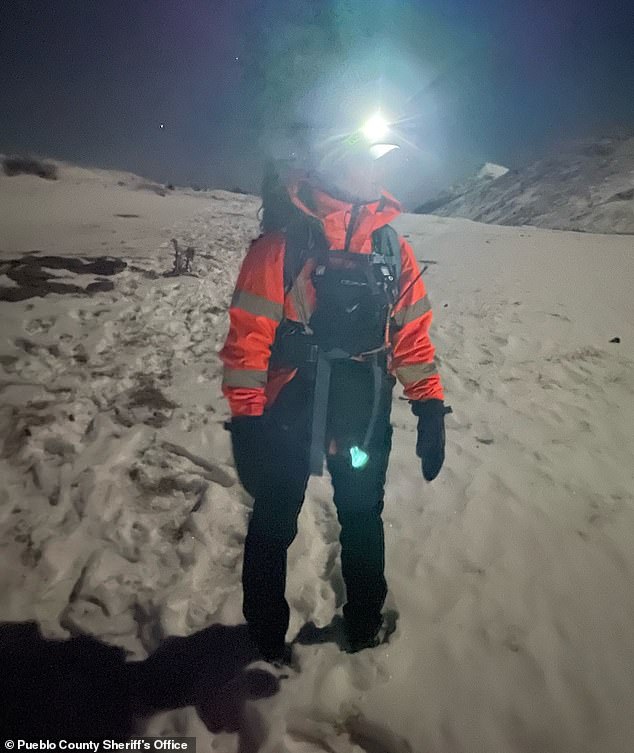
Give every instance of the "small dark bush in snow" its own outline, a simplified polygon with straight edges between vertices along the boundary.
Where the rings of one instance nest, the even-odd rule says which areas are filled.
[[[21,156],[3,157],[3,168],[6,175],[12,177],[21,174],[26,174],[35,175],[42,178],[55,181],[58,177],[57,168],[55,164],[32,157]]]

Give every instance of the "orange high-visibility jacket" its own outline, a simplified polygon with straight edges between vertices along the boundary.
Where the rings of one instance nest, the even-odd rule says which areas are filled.
[[[289,292],[285,294],[284,281],[285,236],[281,231],[264,234],[252,243],[242,265],[230,307],[230,329],[220,356],[224,364],[223,389],[233,416],[259,415],[273,403],[280,390],[296,374],[294,369],[269,369],[269,360],[278,325],[283,319],[307,323],[315,307],[316,295],[310,278],[316,262],[309,258]],[[443,399],[443,390],[434,357],[435,350],[428,333],[433,316],[422,277],[418,277],[419,269],[410,245],[401,237],[400,244],[402,269],[399,283],[400,291],[405,293],[394,308],[389,369],[403,383],[405,396],[411,400]],[[320,220],[330,250],[343,249],[353,205],[330,196],[304,177],[288,188],[291,199],[303,212]],[[384,191],[380,200],[361,206],[349,245],[350,253],[369,254],[372,250],[372,233],[395,218],[401,211],[397,201]],[[310,210],[297,195],[310,191]]]

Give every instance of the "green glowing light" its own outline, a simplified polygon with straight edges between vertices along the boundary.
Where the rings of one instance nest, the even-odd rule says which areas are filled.
[[[367,463],[369,459],[369,455],[363,450],[356,446],[350,448],[351,461],[353,469],[362,469]]]

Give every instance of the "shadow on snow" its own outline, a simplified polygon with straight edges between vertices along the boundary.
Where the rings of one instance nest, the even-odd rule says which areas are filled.
[[[249,640],[246,625],[234,626],[214,625],[190,636],[167,638],[147,660],[127,662],[124,650],[104,643],[88,635],[79,635],[67,640],[52,640],[42,637],[36,623],[0,623],[0,662],[4,676],[0,688],[0,737],[7,739],[62,739],[73,740],[106,739],[125,740],[136,732],[134,721],[164,710],[192,705],[211,732],[237,732],[240,728],[246,700],[273,696],[279,689],[279,678],[262,669],[246,668],[258,658],[256,649]]]

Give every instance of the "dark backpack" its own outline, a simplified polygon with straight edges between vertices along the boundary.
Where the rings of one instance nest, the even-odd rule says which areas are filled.
[[[321,233],[314,227],[289,229],[286,234],[286,247],[284,267],[285,292],[289,293],[307,260],[314,257],[316,264],[312,277],[317,299],[316,308],[309,321],[304,323],[282,322],[273,350],[274,362],[296,367],[315,358],[306,355],[306,349],[319,349],[330,354],[339,353],[340,358],[349,358],[384,350],[391,309],[398,297],[401,262],[399,238],[395,230],[387,224],[373,233],[371,254],[363,254],[329,250]]]

